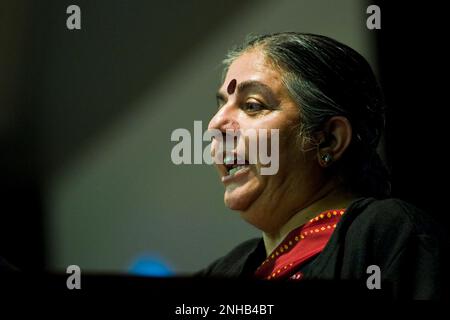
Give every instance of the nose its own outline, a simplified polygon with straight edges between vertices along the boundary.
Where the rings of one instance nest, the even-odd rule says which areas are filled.
[[[219,131],[218,134],[222,136],[218,139],[218,135],[213,135],[213,139],[211,147],[211,155],[216,163],[223,163],[223,150],[233,150],[235,145],[237,145],[237,141],[240,128],[239,123],[237,119],[239,114],[239,109],[234,106],[232,102],[228,101],[227,103],[220,108],[210,121],[208,126],[208,130],[213,131]],[[230,137],[233,140],[229,140]]]
[[[228,130],[236,131],[239,130],[239,125],[237,119],[237,110],[231,105],[223,105],[217,112],[210,121],[208,126],[208,130],[214,129],[219,130],[224,134]]]

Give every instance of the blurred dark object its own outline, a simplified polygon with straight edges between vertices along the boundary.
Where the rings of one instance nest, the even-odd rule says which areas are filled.
[[[439,5],[409,4],[396,1],[375,1],[381,8],[382,27],[377,33],[381,82],[388,105],[386,139],[386,153],[392,172],[392,186],[393,196],[410,202],[428,212],[450,232],[450,216],[447,212],[447,193],[446,163],[443,149],[448,143],[446,108],[448,91],[446,82],[441,74],[443,70],[447,70],[448,46],[443,45],[446,31],[445,12]]]
[[[33,97],[33,68],[31,61],[32,33],[28,34],[32,25],[31,4],[24,1],[8,1],[0,12],[0,142],[0,255],[21,270],[38,270],[44,267],[45,259],[42,194],[37,165],[37,138],[35,128]]]

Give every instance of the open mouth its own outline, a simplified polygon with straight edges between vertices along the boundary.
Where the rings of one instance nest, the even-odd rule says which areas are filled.
[[[250,165],[248,161],[243,159],[239,159],[235,157],[226,157],[224,160],[224,165],[226,169],[228,176],[233,176],[242,170],[248,169]]]

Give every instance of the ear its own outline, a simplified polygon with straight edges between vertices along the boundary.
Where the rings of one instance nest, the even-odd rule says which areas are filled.
[[[319,163],[322,167],[326,167],[330,165],[336,160],[340,159],[350,144],[352,137],[352,128],[348,119],[343,116],[334,116],[327,121],[321,135],[323,139],[319,142],[318,151],[318,157]]]

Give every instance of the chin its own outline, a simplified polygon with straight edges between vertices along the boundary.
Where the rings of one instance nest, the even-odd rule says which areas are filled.
[[[224,202],[227,207],[232,210],[243,212],[247,211],[251,206],[254,201],[258,198],[259,194],[258,189],[248,188],[248,186],[239,186],[234,188],[230,186],[226,190],[224,196]]]
[[[231,209],[239,212],[242,220],[256,228],[264,231],[267,226],[264,224],[265,218],[264,220],[265,213],[262,209],[257,203],[258,195],[254,193],[252,198],[249,194],[247,197],[232,197],[231,193],[230,195],[225,194],[225,203],[227,207]]]
[[[225,205],[230,209],[239,212],[242,219],[251,225],[263,231],[268,228],[266,218],[265,206],[261,206],[261,198],[263,191],[262,185],[252,185],[253,188],[229,189],[225,191],[224,198]]]
[[[239,211],[245,211],[249,207],[251,202],[248,198],[231,195],[228,194],[228,192],[225,192],[224,198],[224,202],[227,207],[232,210]]]

